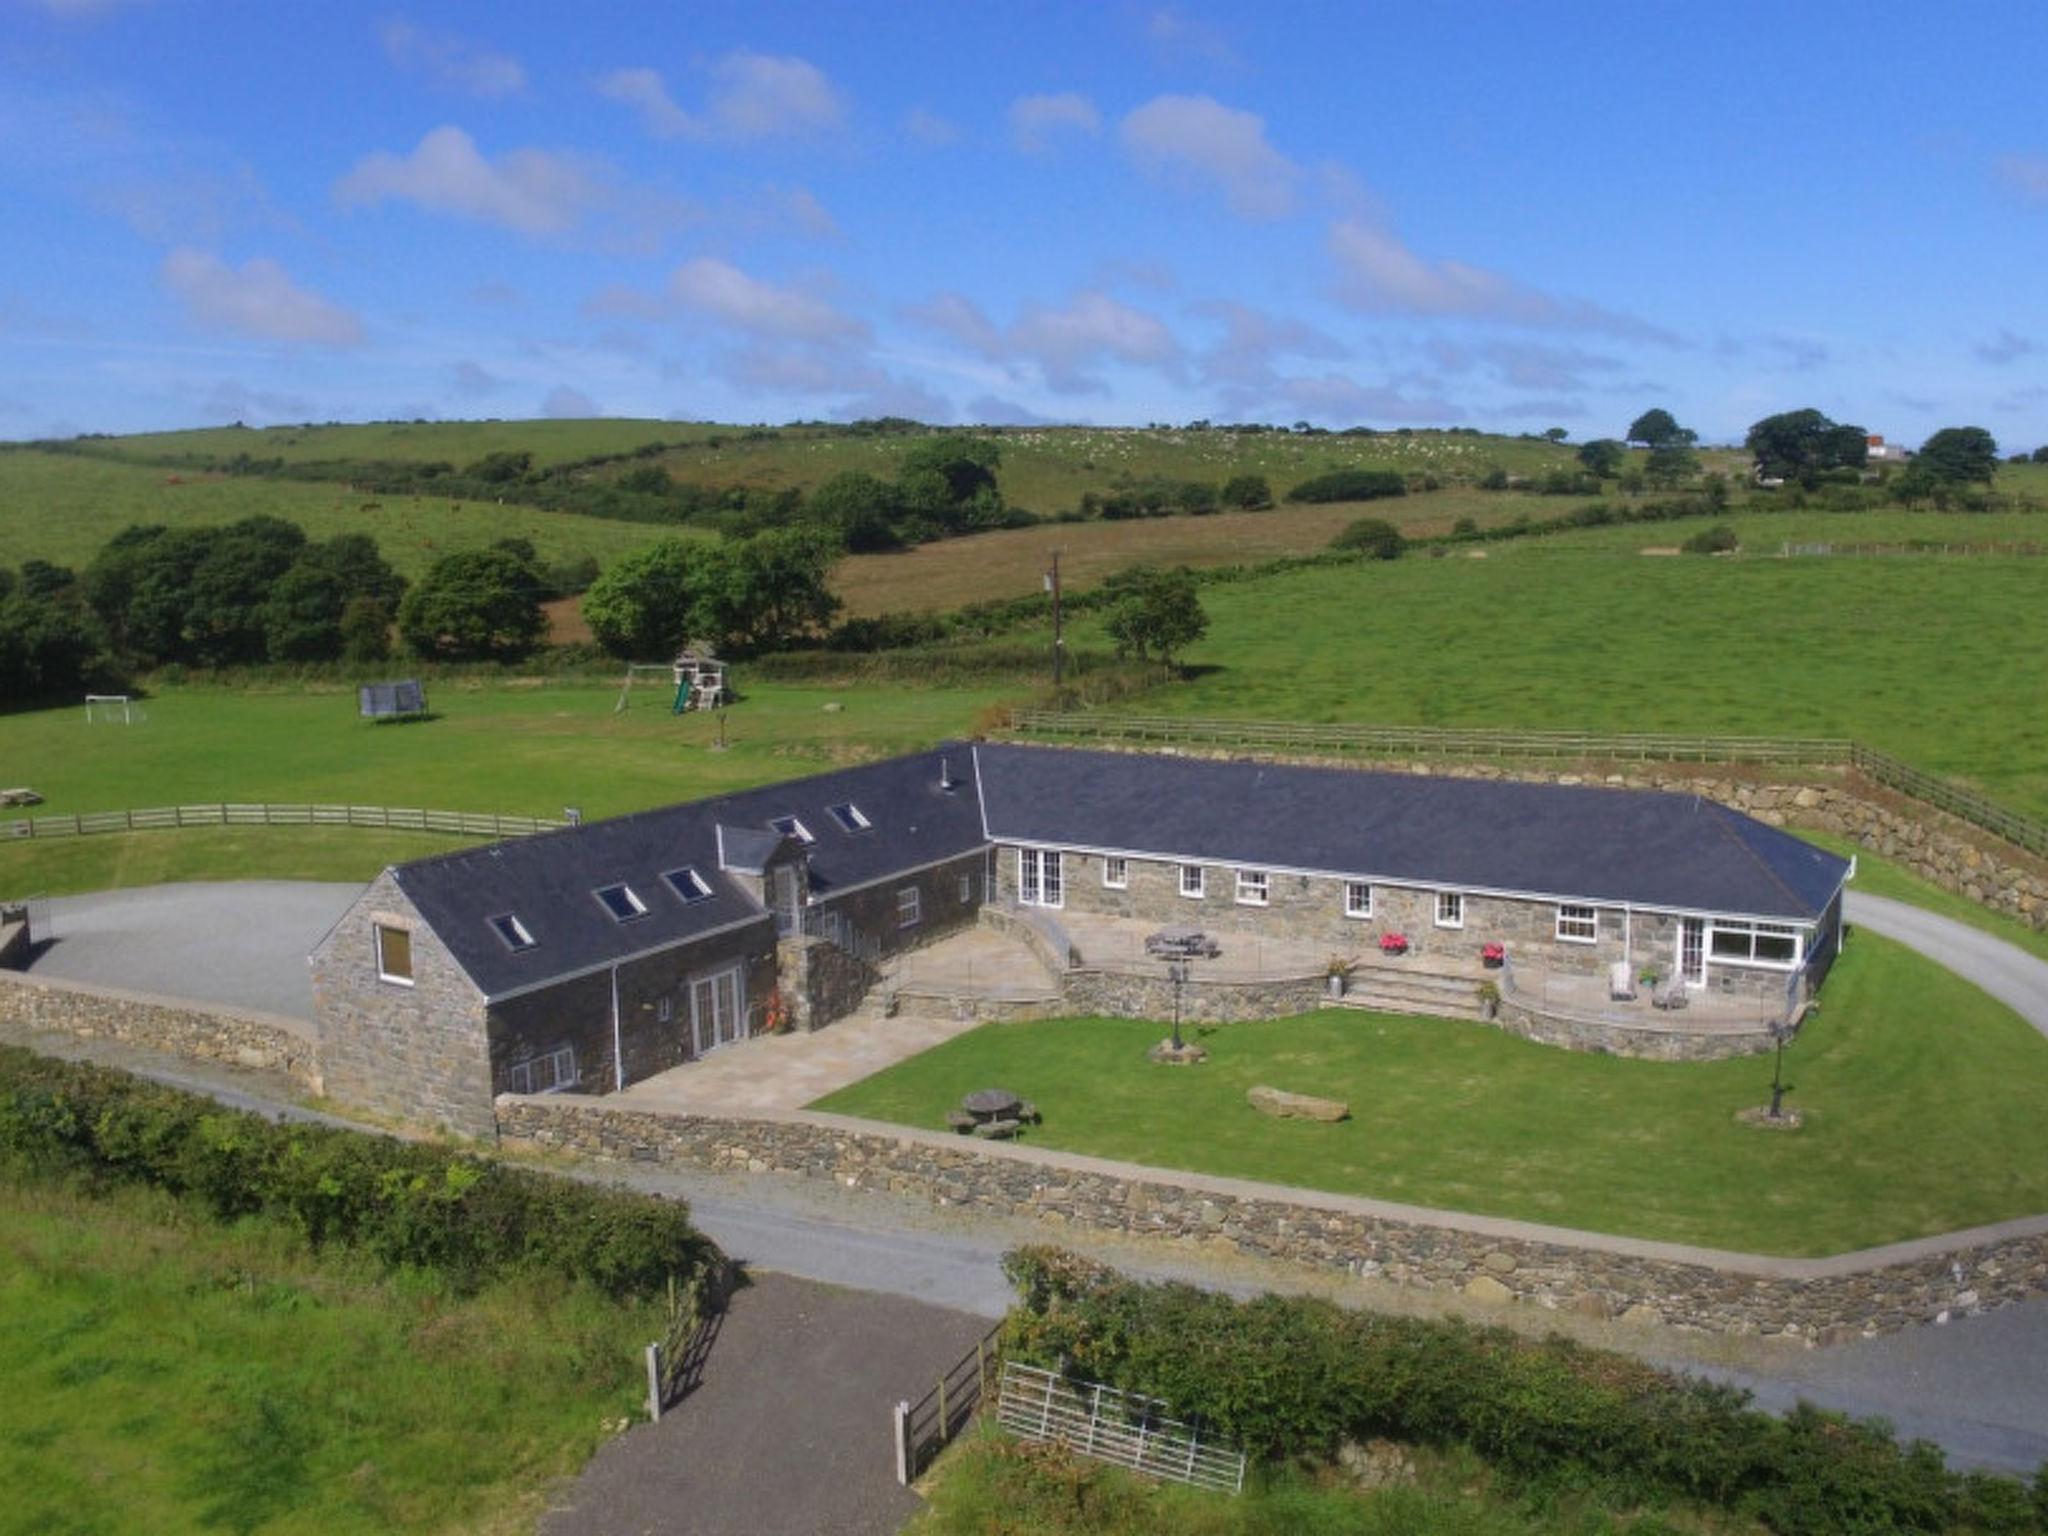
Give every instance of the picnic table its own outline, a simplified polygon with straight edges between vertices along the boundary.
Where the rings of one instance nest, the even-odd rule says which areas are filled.
[[[985,1139],[1008,1139],[1016,1135],[1023,1124],[1036,1122],[1038,1118],[1036,1107],[1016,1094],[1005,1089],[985,1089],[968,1094],[961,1100],[961,1107],[949,1112],[946,1118],[948,1127],[959,1134],[970,1134]]]
[[[1201,958],[1215,958],[1220,956],[1220,946],[1202,930],[1184,926],[1169,926],[1149,935],[1145,942],[1146,952],[1154,957],[1172,959]]]

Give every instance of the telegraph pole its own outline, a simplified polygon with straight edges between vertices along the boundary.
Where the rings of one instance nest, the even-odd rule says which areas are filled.
[[[1056,692],[1062,686],[1064,666],[1063,625],[1059,563],[1060,557],[1057,548],[1051,555],[1051,568],[1045,579],[1045,587],[1051,596],[1053,631],[1053,685]]]

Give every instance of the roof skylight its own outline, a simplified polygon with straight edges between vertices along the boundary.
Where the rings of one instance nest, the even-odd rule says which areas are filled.
[[[645,916],[648,910],[645,904],[628,885],[621,883],[598,889],[594,895],[616,921],[623,923],[632,921]]]
[[[714,894],[713,889],[693,866],[666,872],[663,877],[681,901],[691,904],[708,899]]]
[[[857,805],[851,802],[844,802],[828,807],[829,813],[848,834],[870,829],[872,823]]]

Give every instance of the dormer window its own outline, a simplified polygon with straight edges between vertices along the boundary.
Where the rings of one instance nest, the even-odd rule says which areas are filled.
[[[770,818],[769,826],[785,837],[794,837],[806,845],[815,843],[815,837],[802,821],[794,815]]]
[[[535,947],[536,941],[517,916],[509,913],[493,917],[488,920],[491,927],[510,951],[519,952]]]
[[[692,866],[666,872],[663,877],[681,901],[687,904],[693,904],[710,898],[714,893],[707,881]]]
[[[828,806],[829,812],[837,823],[848,833],[855,833],[869,829],[872,824],[856,804],[848,802]]]
[[[621,923],[631,922],[647,915],[647,906],[628,885],[621,883],[601,888],[594,892],[595,897],[615,920]]]

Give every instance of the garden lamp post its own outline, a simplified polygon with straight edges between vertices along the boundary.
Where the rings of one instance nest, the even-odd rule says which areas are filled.
[[[1776,1046],[1774,1074],[1771,1100],[1768,1112],[1769,1118],[1774,1121],[1782,1118],[1782,1099],[1785,1089],[1782,1074],[1784,1047],[1795,1030],[1790,1020],[1773,1022],[1769,1027]]]
[[[1172,1047],[1176,1054],[1184,1050],[1180,1027],[1181,1019],[1181,989],[1189,977],[1189,962],[1185,959],[1175,959],[1168,962],[1169,977],[1173,985]]]

